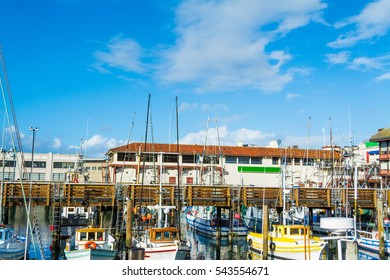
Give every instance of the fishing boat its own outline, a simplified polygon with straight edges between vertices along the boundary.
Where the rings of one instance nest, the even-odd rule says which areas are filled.
[[[246,236],[248,233],[248,227],[241,222],[241,216],[237,213],[233,217],[232,223],[227,217],[223,216],[219,219],[219,226],[218,224],[218,220],[210,207],[189,207],[186,211],[186,221],[190,228],[197,232],[201,233],[205,235],[214,237],[218,235],[218,229],[219,231],[219,237],[227,237],[230,232],[238,236]]]
[[[113,260],[117,257],[116,243],[115,238],[108,233],[107,229],[101,228],[88,227],[84,228],[77,229],[75,233],[72,237],[67,240],[65,249],[64,250],[65,256],[67,260]]]
[[[181,242],[179,236],[178,231],[176,227],[151,227],[146,229],[141,239],[133,242],[134,247],[144,248],[145,251],[144,256],[144,260],[184,260],[189,258],[189,251],[185,250],[181,250]]]
[[[369,231],[357,230],[357,241],[359,249],[379,254],[380,242],[380,236],[378,231],[377,230]],[[384,221],[384,230],[383,234],[384,242],[384,251],[386,256],[390,256],[390,219],[389,221],[388,219]]]
[[[322,252],[327,243],[318,237],[312,236],[309,226],[299,225],[272,225],[272,229],[268,233],[268,256],[272,259],[299,260],[320,260]],[[262,254],[263,250],[263,234],[261,233],[250,232],[247,237],[248,246],[251,251]]]
[[[178,206],[172,206],[162,205],[163,198],[162,181],[160,179],[159,200],[159,205],[147,207],[149,211],[157,211],[158,215],[156,226],[146,228],[140,238],[134,238],[132,242],[132,247],[144,248],[144,260],[182,260],[189,259],[190,250],[189,243],[181,239],[180,224],[180,198],[179,171],[177,174],[177,192],[178,198],[177,200]],[[176,211],[175,216],[175,221],[174,226],[170,226],[167,219],[171,210]],[[141,216],[146,217],[153,214],[147,212],[144,207],[140,206]],[[163,153],[160,153],[160,174],[162,174]],[[150,94],[149,97],[147,115],[147,120],[149,116]],[[178,103],[176,97],[176,113],[178,116]],[[177,149],[179,154],[178,132],[177,134]],[[141,183],[144,184],[144,172],[143,174]],[[145,151],[147,144],[146,146],[147,137],[145,137]],[[143,165],[145,170],[145,156],[144,158]],[[180,170],[178,161],[177,171]],[[148,120],[147,122],[146,131],[148,130]],[[162,219],[164,215],[166,219]],[[163,225],[163,220],[165,221]]]
[[[16,236],[14,232],[14,228],[5,226],[4,224],[0,224],[0,259],[7,260],[19,260],[24,258],[26,247],[26,238],[20,236]]]

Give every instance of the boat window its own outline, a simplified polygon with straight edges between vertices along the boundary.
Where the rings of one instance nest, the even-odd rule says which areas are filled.
[[[87,240],[87,237],[86,232],[80,232],[80,240],[83,240],[81,241],[86,240]]]
[[[88,240],[94,240],[95,238],[95,232],[88,232]]]
[[[104,240],[103,233],[104,232],[97,232],[97,240]]]
[[[290,234],[296,234],[294,235],[299,234],[299,229],[290,229]]]
[[[155,239],[161,239],[162,236],[161,232],[156,232]]]
[[[169,239],[170,237],[170,232],[164,232],[164,237],[165,239]]]
[[[0,239],[3,239],[3,232],[0,232]]]

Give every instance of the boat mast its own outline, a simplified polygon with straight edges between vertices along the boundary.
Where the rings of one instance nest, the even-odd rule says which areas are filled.
[[[178,234],[181,241],[181,234],[180,215],[180,209],[181,211],[180,202],[180,167],[179,158],[180,156],[179,151],[180,153],[179,146],[179,133],[178,114],[178,98],[176,95],[176,129],[177,133],[176,137],[177,145],[177,191],[176,214],[176,226],[178,230]]]
[[[139,218],[140,220],[141,208],[142,208],[143,196],[144,179],[145,173],[145,161],[146,159],[144,155],[143,158],[143,167],[142,172],[141,189],[139,213]],[[149,93],[148,98],[147,114],[146,121],[146,127],[144,145],[144,153],[146,150],[147,140],[148,130],[149,114],[150,104],[150,100],[151,96]],[[137,228],[137,236],[139,236],[139,230],[140,226],[139,225]],[[142,152],[140,152],[140,156],[142,159]],[[138,224],[140,225],[140,223]]]

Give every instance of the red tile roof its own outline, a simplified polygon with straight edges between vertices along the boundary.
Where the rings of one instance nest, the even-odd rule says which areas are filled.
[[[262,157],[279,157],[302,158],[311,158],[324,159],[322,158],[332,159],[332,151],[328,150],[310,150],[294,148],[271,148],[267,147],[245,146],[212,146],[208,145],[205,147],[202,145],[190,144],[179,144],[179,153],[190,155],[203,153],[210,155],[212,154],[217,155],[221,153],[224,156],[239,156]],[[141,150],[142,152],[167,153],[177,153],[177,144],[162,144],[156,143],[152,144],[150,143],[146,144],[146,150],[144,147],[145,143],[136,142],[130,144],[110,149],[108,153],[122,152],[137,153]],[[341,154],[337,151],[334,151],[334,159],[339,159]]]

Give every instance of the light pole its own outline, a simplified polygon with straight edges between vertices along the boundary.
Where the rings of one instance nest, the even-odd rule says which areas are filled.
[[[29,127],[29,130],[32,131],[33,135],[32,140],[32,148],[31,161],[30,180],[29,197],[27,215],[26,235],[25,252],[24,258],[26,261],[27,257],[27,248],[29,241],[29,235],[30,215],[31,202],[32,188],[32,180],[34,161],[34,157],[35,139],[35,135],[37,130],[38,132],[38,128]]]

